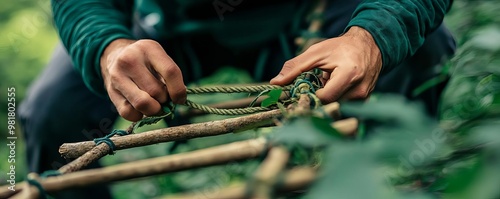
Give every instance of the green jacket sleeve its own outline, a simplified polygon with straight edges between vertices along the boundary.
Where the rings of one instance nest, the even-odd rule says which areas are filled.
[[[383,71],[384,73],[389,71],[408,57],[414,54],[423,43],[426,36],[434,30],[442,23],[444,16],[452,4],[452,0],[365,0],[356,9],[346,30],[352,26],[358,26],[363,28],[370,32],[381,51],[383,63]]]
[[[100,57],[107,45],[112,41],[119,38],[133,38],[130,28],[131,20],[131,9],[132,3],[128,1],[120,0],[52,0],[52,8],[55,24],[61,39],[72,59],[75,69],[80,72],[86,85],[90,90],[99,95],[106,96],[106,93],[100,71]]]

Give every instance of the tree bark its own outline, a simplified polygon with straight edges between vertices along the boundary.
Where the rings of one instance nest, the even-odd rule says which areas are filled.
[[[119,150],[124,149],[149,145],[165,142],[181,140],[225,134],[237,131],[241,131],[259,127],[262,126],[273,124],[272,118],[282,115],[279,109],[251,115],[210,122],[193,124],[186,125],[155,130],[136,134],[132,134],[124,136],[118,136],[110,138],[116,146],[114,150]],[[84,141],[86,142],[70,143],[66,143],[61,146],[59,150],[60,154],[66,159],[77,158],[93,148],[100,149],[99,151],[93,149],[94,153],[105,154],[109,153],[109,148],[106,144],[102,144],[96,147],[93,141]]]

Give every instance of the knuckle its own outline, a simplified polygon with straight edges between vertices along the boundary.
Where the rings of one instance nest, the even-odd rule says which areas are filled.
[[[164,70],[165,74],[169,75],[167,76],[179,74],[181,72],[179,68],[174,64],[176,63],[169,63],[165,66]]]
[[[153,86],[149,88],[148,88],[146,92],[152,97],[156,99],[158,99],[163,95],[165,91],[159,86]]]
[[[117,63],[118,67],[122,67],[126,68],[134,66],[137,58],[138,57],[134,54],[136,53],[132,53],[132,50],[124,50],[124,51],[120,53],[120,54],[117,58]]]
[[[136,109],[142,112],[142,111],[147,109],[148,108],[150,104],[149,102],[150,102],[147,97],[138,97],[134,99],[130,101],[130,102],[135,109]]]
[[[136,121],[140,119],[137,115],[135,110],[132,107],[128,106],[122,106],[118,108],[119,115],[125,119],[131,121]]]
[[[107,86],[109,87],[108,90],[112,88],[113,89],[115,89],[120,90],[120,86],[121,76],[117,73],[110,73],[109,78],[109,82]]]
[[[149,39],[143,39],[138,41],[134,44],[137,45],[139,48],[144,49],[148,49],[162,46],[157,42],[153,40]]]

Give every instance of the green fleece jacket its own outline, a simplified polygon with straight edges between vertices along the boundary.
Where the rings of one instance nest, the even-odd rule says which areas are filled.
[[[154,23],[154,32],[175,32],[170,35],[166,34],[160,36],[174,36],[176,32],[169,29],[197,29],[196,25],[186,26],[172,21],[187,19],[190,7],[196,7],[197,2],[210,5],[213,20],[223,20],[222,11],[231,11],[238,8],[232,6],[228,3],[241,3],[241,1],[185,0],[52,0],[52,6],[55,24],[61,38],[73,61],[74,66],[82,75],[85,83],[89,89],[98,94],[102,95],[106,93],[103,85],[103,81],[100,72],[100,57],[107,45],[114,40],[120,38],[135,39],[131,30],[134,16],[143,16],[153,13],[157,13],[143,23]],[[441,24],[445,14],[452,4],[452,0],[364,0],[356,9],[346,30],[352,26],[359,26],[369,31],[374,38],[382,53],[383,67],[383,72],[387,72],[413,54],[423,43],[426,36]],[[257,15],[270,14],[270,18],[287,16],[286,8],[283,13],[259,11]],[[230,23],[211,23],[208,27],[226,24]],[[213,2],[223,2],[217,8],[213,7]],[[200,14],[199,18],[206,22],[207,16]],[[169,24],[178,24],[178,27],[169,26]],[[275,1],[279,2],[286,5],[286,1]],[[241,25],[247,22],[237,22]],[[269,0],[263,2],[274,2]]]

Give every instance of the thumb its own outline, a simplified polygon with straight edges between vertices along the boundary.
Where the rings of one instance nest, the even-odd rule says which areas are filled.
[[[315,55],[311,51],[307,51],[285,62],[279,74],[270,81],[270,84],[281,85],[289,84],[298,76],[302,73],[310,70],[314,68],[316,63],[319,61],[319,56]]]

